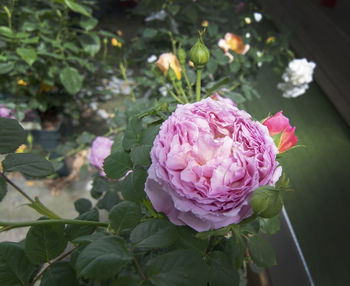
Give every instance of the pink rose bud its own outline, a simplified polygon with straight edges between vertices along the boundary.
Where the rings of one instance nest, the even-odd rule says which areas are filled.
[[[263,125],[264,125],[268,128],[270,136],[274,136],[280,134],[279,140],[276,144],[278,147],[279,153],[282,153],[286,151],[292,147],[296,144],[298,140],[296,136],[294,135],[295,129],[297,127],[292,127],[289,122],[289,119],[282,114],[282,110],[273,116],[269,117],[265,120],[264,119]]]
[[[278,146],[279,153],[282,153],[293,147],[298,141],[298,138],[294,135],[296,127],[292,127],[290,126],[282,133],[281,137],[280,142]]]
[[[105,159],[105,158],[109,156],[111,152],[111,148],[113,143],[113,141],[108,138],[104,137],[96,137],[92,144],[89,158],[90,164],[97,168],[100,172],[100,175],[106,177],[106,175],[103,169],[103,163]]]
[[[192,104],[179,105],[175,111],[162,125],[153,145],[151,152],[152,163],[148,171],[148,176],[145,186],[145,190],[155,209],[166,214],[171,222],[177,225],[187,225],[198,231],[203,231],[220,228],[232,224],[236,224],[253,214],[249,199],[251,195],[258,187],[275,184],[281,175],[281,168],[276,160],[278,150],[268,132],[267,128],[259,122],[252,120],[250,115],[246,112],[238,109],[230,99],[225,99],[216,94],[214,96]]]

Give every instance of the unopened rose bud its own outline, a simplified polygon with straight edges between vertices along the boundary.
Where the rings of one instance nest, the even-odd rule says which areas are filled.
[[[203,20],[205,21],[202,21],[201,25],[203,25],[201,26],[205,28],[208,27],[209,24],[207,20]]]
[[[169,68],[167,75],[169,79],[171,82],[176,81],[177,78],[175,73],[173,69],[171,68]]]
[[[283,199],[281,195],[280,191],[272,189],[274,187],[265,186],[255,190],[250,199],[250,203],[254,213],[261,217],[266,218],[271,218],[277,215],[281,210],[283,206]]]
[[[190,53],[190,59],[194,64],[197,69],[202,69],[209,60],[210,56],[210,53],[208,49],[205,45],[203,41],[201,35],[200,37],[193,47],[191,48]]]
[[[179,48],[177,52],[177,54],[179,61],[182,64],[180,65],[184,65],[186,61],[186,57],[187,57],[185,50],[183,48]]]

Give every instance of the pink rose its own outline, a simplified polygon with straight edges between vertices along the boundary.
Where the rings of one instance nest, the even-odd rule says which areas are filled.
[[[100,175],[106,177],[106,175],[103,169],[103,163],[106,157],[110,155],[113,142],[113,141],[108,138],[104,137],[96,137],[94,141],[93,140],[89,158],[90,163],[100,171]]]
[[[231,100],[216,95],[212,98],[208,98],[194,104],[178,105],[177,109],[162,125],[160,131],[155,140],[151,153],[152,164],[149,169],[145,189],[155,209],[166,214],[171,222],[177,225],[187,225],[198,231],[204,231],[238,223],[253,213],[249,203],[249,197],[257,187],[268,185],[274,185],[281,174],[281,169],[278,165],[276,158],[278,151],[266,127],[260,123],[252,120],[250,115],[244,111],[238,109]]]
[[[264,120],[263,125],[264,125],[268,128],[270,136],[274,136],[280,134],[279,140],[277,143],[279,153],[282,153],[286,151],[295,145],[298,141],[297,137],[294,135],[296,127],[292,127],[289,122],[289,119],[282,114],[282,111],[281,111],[270,117]]]
[[[15,117],[11,116],[11,110],[9,110],[9,109],[4,106],[6,105],[0,105],[0,117],[8,117],[13,118]]]

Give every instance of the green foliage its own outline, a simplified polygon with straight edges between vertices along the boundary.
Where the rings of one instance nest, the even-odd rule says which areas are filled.
[[[78,237],[91,234],[95,231],[96,227],[97,226],[91,225],[77,225],[71,224],[66,226],[65,233],[67,239],[71,241]],[[92,209],[87,211],[75,218],[77,220],[95,221],[99,221],[99,214],[97,210],[96,209]]]
[[[122,231],[131,229],[137,225],[140,221],[142,216],[140,206],[137,204],[133,202],[127,201],[123,201],[114,206],[111,210],[109,214],[110,223],[112,228],[117,232],[115,233],[119,233]]]
[[[2,177],[0,177],[0,203],[3,200],[6,195],[7,191],[7,184],[6,180]]]
[[[122,192],[123,197],[127,200],[139,203],[140,202],[144,199],[146,198],[146,193],[145,195],[144,188],[145,182],[147,178],[147,171],[143,169],[136,169],[136,170],[128,174],[128,175],[120,184],[120,185]]]
[[[280,191],[273,188],[269,186],[265,186],[259,188],[255,190],[250,200],[251,205],[255,213],[260,216],[266,218],[271,218],[277,215],[281,210],[283,206],[283,199]]]
[[[272,248],[267,239],[261,236],[255,235],[257,236],[250,237],[248,241],[248,249],[251,257],[254,263],[259,266],[263,267],[267,267],[272,266],[276,264],[276,260],[274,252]]]
[[[76,274],[69,262],[61,261],[51,264],[51,265],[44,273],[41,279],[41,281],[40,286],[58,286],[65,285],[74,286],[78,286],[79,284]]]
[[[88,211],[92,208],[92,204],[91,201],[85,198],[80,198],[74,202],[74,206],[77,211],[80,214],[82,214]]]
[[[60,79],[67,92],[73,95],[77,93],[81,88],[83,79],[81,77],[77,69],[71,67],[67,67],[60,71]]]
[[[13,152],[21,145],[25,142],[26,136],[25,132],[22,126],[20,126],[18,122],[16,120],[8,118],[0,118],[0,154],[3,154]]]
[[[235,267],[225,253],[218,251],[214,251],[208,256],[208,260],[210,267],[210,286],[234,286],[239,285],[239,275]]]
[[[115,179],[119,179],[125,175],[127,171],[131,169],[132,167],[132,163],[130,159],[130,155],[128,153],[124,152],[115,152],[108,156],[104,161],[103,167],[105,172],[109,178]]]

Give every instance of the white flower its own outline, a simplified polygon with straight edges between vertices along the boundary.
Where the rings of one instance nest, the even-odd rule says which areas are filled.
[[[153,20],[158,20],[162,21],[166,18],[167,14],[164,10],[160,10],[159,12],[152,12],[145,20],[146,22],[155,21]]]
[[[166,86],[163,86],[158,89],[159,93],[163,96],[167,96],[168,92],[168,89],[171,89],[172,87],[171,85],[167,83]]]
[[[258,50],[256,53],[258,57],[260,57],[264,54],[262,52]]]
[[[106,120],[109,118],[109,114],[104,110],[103,109],[99,109],[97,112],[97,115]]]
[[[259,68],[264,64],[262,62],[258,62],[257,65]]]
[[[98,103],[96,102],[91,102],[90,104],[90,108],[95,111],[96,111],[98,107]]]
[[[290,82],[294,85],[299,85],[309,83],[312,81],[313,77],[313,72],[316,65],[314,62],[308,62],[305,58],[303,59],[296,59],[290,62],[285,72],[282,76],[283,80],[286,82]]]
[[[260,22],[261,21],[263,17],[261,13],[255,12],[254,14],[254,18],[256,22]]]
[[[250,38],[251,36],[251,35],[248,31],[245,35],[246,38]]]
[[[246,24],[251,24],[251,19],[248,17],[247,16],[244,20]]]
[[[296,85],[294,85],[290,83],[279,83],[277,86],[279,89],[283,91],[283,92],[282,96],[286,98],[295,98],[305,93],[309,86],[308,84]]]
[[[156,61],[157,60],[157,56],[153,54],[151,56],[147,58],[147,62],[150,63],[152,63]]]

